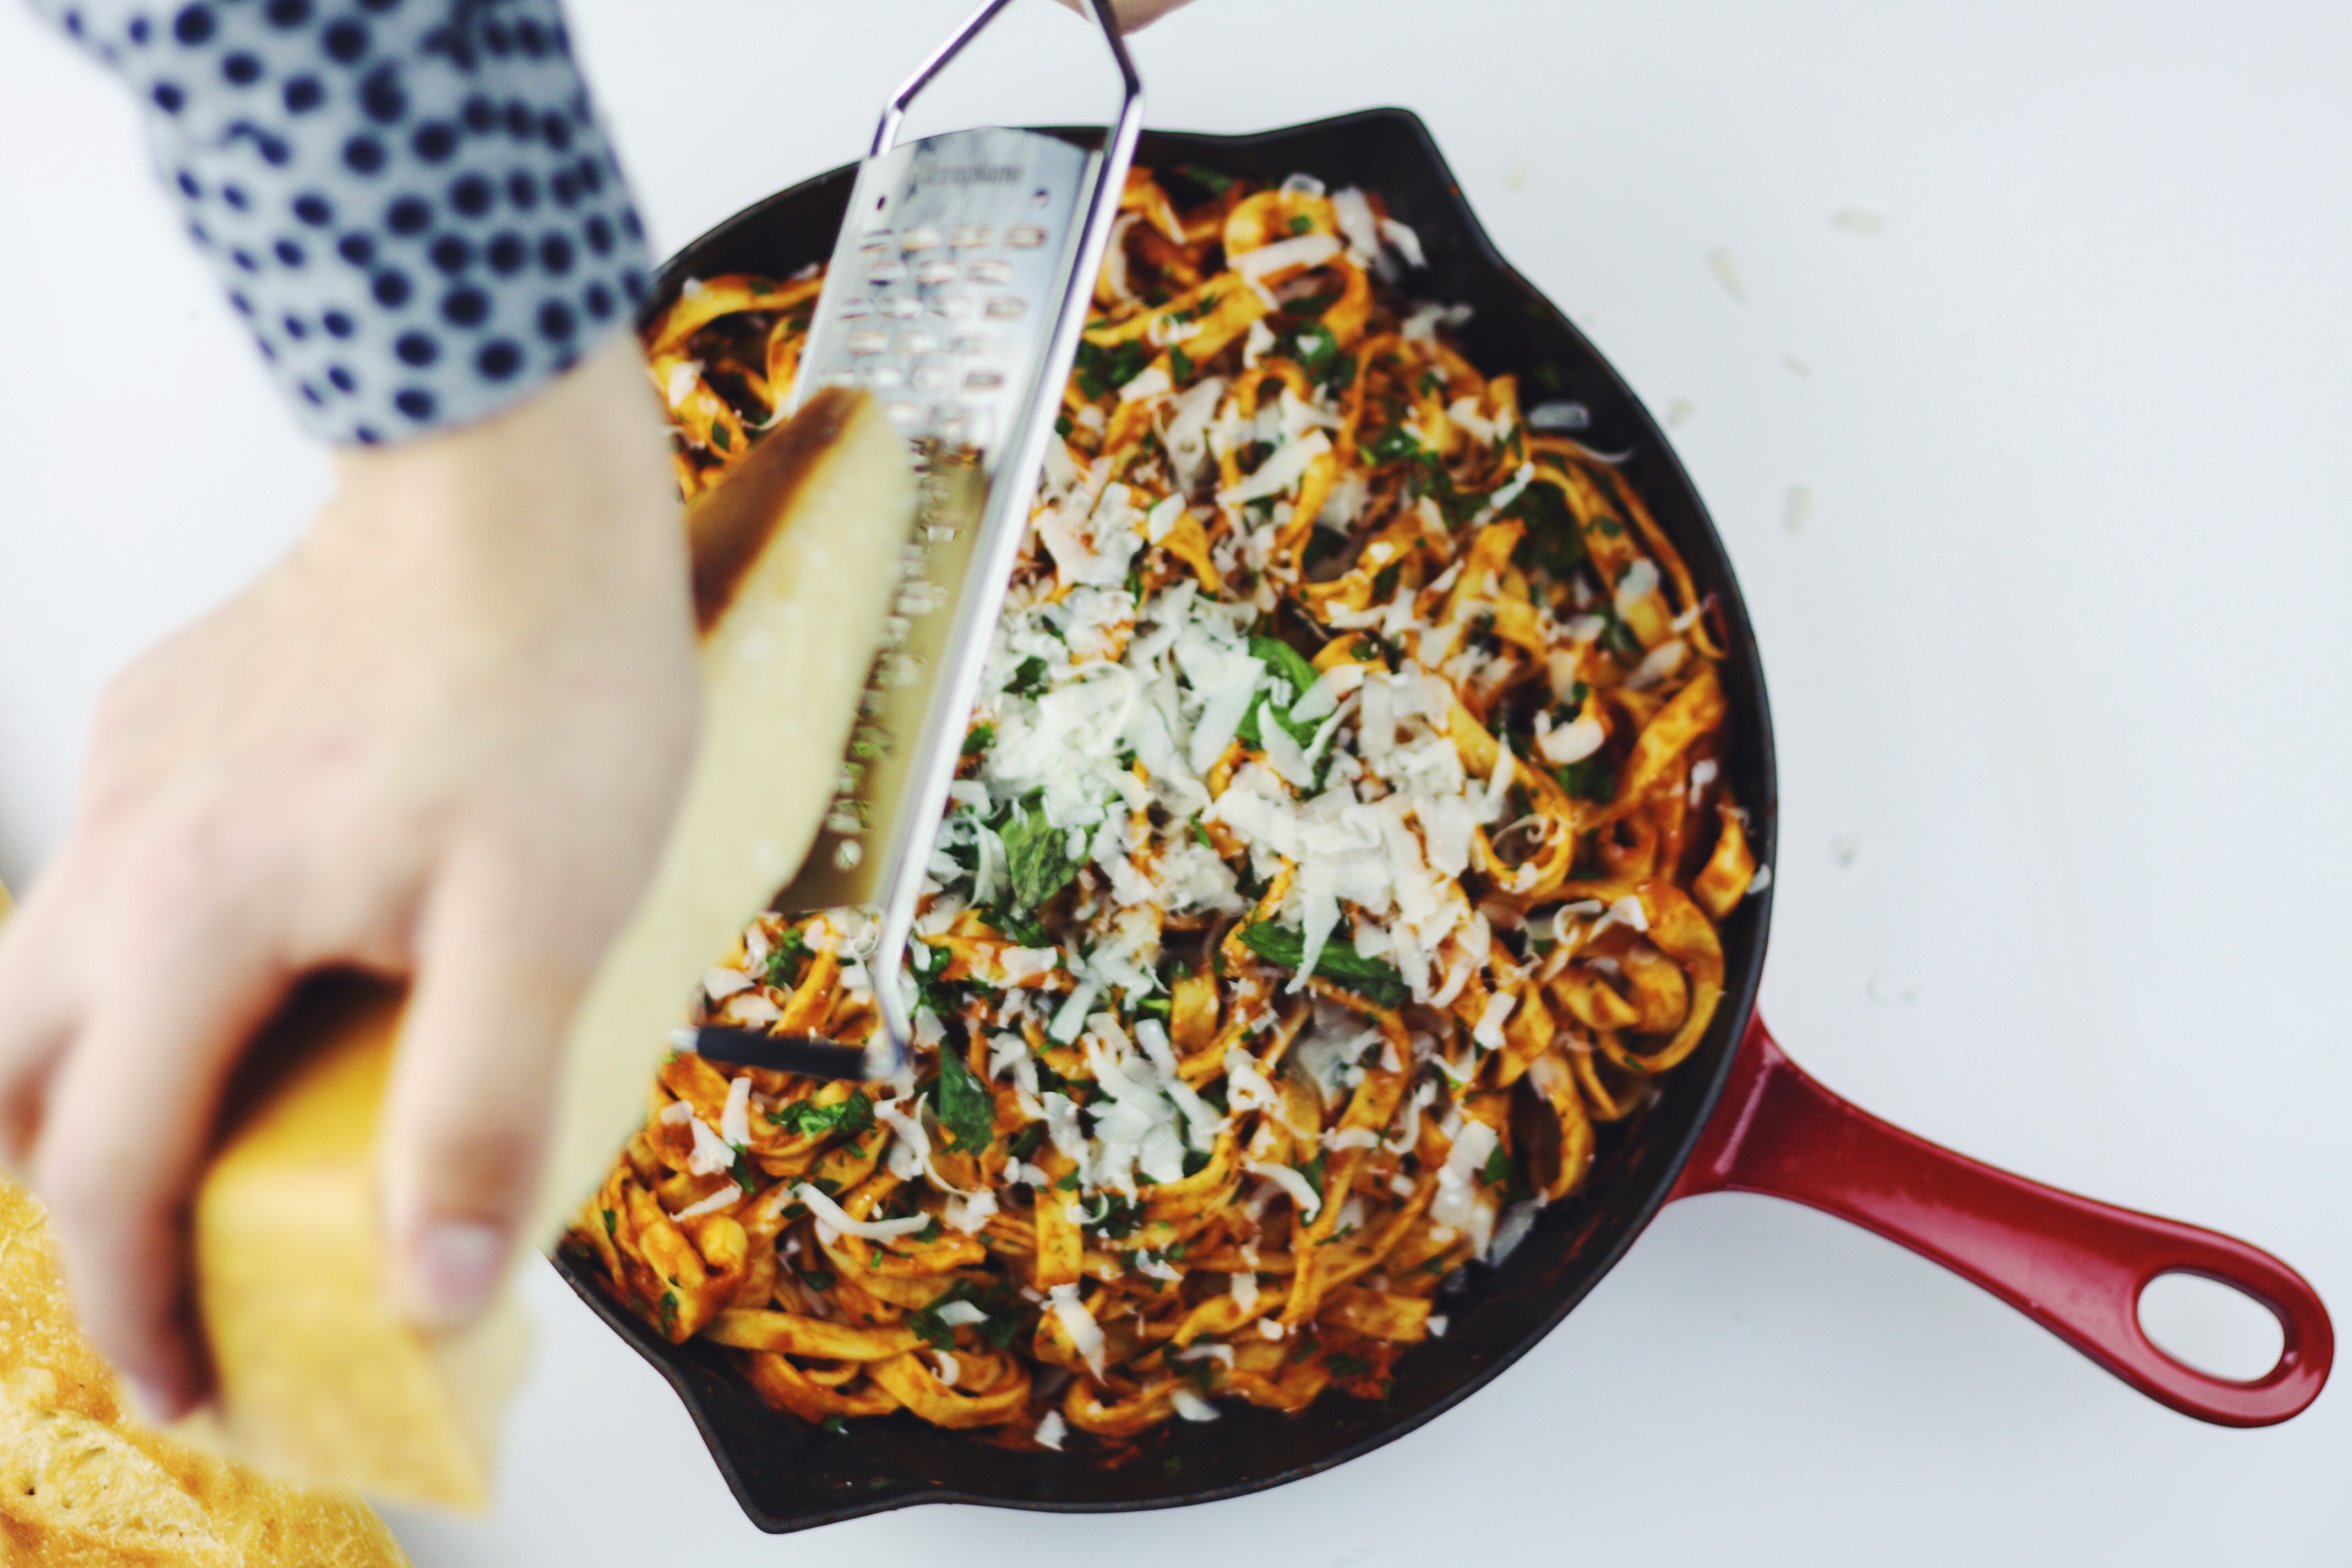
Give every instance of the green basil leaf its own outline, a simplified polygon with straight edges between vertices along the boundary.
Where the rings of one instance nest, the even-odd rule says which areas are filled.
[[[936,1090],[936,1110],[942,1127],[948,1131],[957,1150],[976,1154],[987,1147],[993,1135],[993,1105],[989,1092],[951,1043],[943,1044],[939,1051],[940,1071]]]
[[[1383,961],[1363,958],[1346,942],[1327,942],[1318,958],[1315,972],[1320,977],[1354,992],[1380,1006],[1392,1008],[1401,1005],[1411,994],[1399,970]],[[1304,954],[1303,932],[1264,921],[1244,925],[1240,933],[1245,946],[1265,962],[1296,971]]]

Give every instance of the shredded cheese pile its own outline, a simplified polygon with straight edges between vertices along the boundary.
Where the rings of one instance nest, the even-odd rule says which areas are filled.
[[[1331,1387],[1378,1397],[1400,1350],[1445,1331],[1438,1292],[1468,1261],[1497,1259],[1586,1175],[1600,1125],[1627,1118],[1697,1045],[1723,994],[1719,922],[1763,879],[1723,781],[1721,653],[1685,567],[1616,468],[1565,437],[1529,429],[1513,377],[1481,375],[1441,331],[1458,315],[1402,303],[1421,247],[1375,197],[1297,176],[1269,191],[1192,169],[1133,174],[940,837],[909,973],[871,973],[872,928],[854,911],[761,920],[706,981],[702,1020],[860,1041],[875,1029],[877,981],[906,984],[920,1010],[918,1068],[887,1085],[824,1084],[672,1054],[647,1118],[572,1238],[662,1332],[728,1345],[769,1403],[820,1424],[896,1411],[1060,1448],[1073,1431],[1121,1440],[1169,1419],[1213,1420],[1223,1399],[1297,1411]],[[788,393],[820,278],[717,278],[690,288],[647,335],[650,374],[672,410],[681,488],[694,494],[740,458]]]

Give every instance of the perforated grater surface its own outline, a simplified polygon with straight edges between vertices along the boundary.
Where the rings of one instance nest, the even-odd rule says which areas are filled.
[[[1099,153],[1026,131],[983,127],[896,144],[911,100],[1011,0],[987,0],[893,95],[856,181],[814,316],[793,395],[794,407],[820,387],[858,387],[874,395],[916,448],[921,493],[915,530],[902,554],[900,583],[827,819],[802,869],[772,904],[780,912],[863,906],[876,915],[875,943],[865,954],[884,1025],[873,1047],[859,1053],[732,1030],[701,1030],[701,1049],[716,1058],[835,1076],[887,1077],[908,1060],[912,1018],[897,980],[992,634],[1026,529],[1029,507],[1142,121],[1141,87],[1107,0],[1089,0],[1124,83],[1120,114]]]

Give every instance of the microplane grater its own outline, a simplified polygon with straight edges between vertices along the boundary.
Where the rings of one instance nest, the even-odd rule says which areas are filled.
[[[1099,152],[1036,132],[988,127],[896,142],[911,100],[1011,0],[986,0],[892,96],[856,181],[797,375],[793,406],[824,387],[857,387],[876,396],[915,448],[919,500],[898,584],[826,820],[800,871],[772,903],[783,913],[857,906],[877,911],[874,946],[862,955],[874,982],[883,1027],[866,1051],[712,1028],[701,1032],[704,1053],[719,1059],[844,1077],[887,1077],[909,1059],[912,1015],[898,980],[993,631],[1027,526],[1029,508],[1142,122],[1141,88],[1108,0],[1088,0],[1124,82],[1120,113]]]

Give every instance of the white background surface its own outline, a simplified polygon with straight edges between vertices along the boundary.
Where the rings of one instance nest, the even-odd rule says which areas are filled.
[[[2352,480],[2341,458],[2352,416],[2352,13],[2333,5],[1659,4],[1202,0],[1137,42],[1159,125],[1237,132],[1388,102],[1423,113],[1501,248],[1587,329],[1674,433],[1738,562],[1771,678],[1786,814],[1766,1013],[1792,1053],[1833,1087],[1920,1132],[2060,1184],[2246,1235],[2352,1308],[2352,1099],[2347,764],[2352,762]],[[1075,1520],[927,1508],[779,1542],[745,1526],[665,1387],[543,1274],[535,1291],[548,1323],[496,1517],[478,1525],[397,1516],[421,1564],[750,1564],[841,1556],[973,1567],[1099,1553],[1131,1564],[1525,1563],[2340,1564],[2352,1560],[2352,1393],[2273,1431],[2223,1432],[2162,1411],[1993,1301],[1885,1243],[1770,1200],[1716,1196],[1670,1210],[1583,1308],[1515,1372],[1423,1432],[1328,1476],[1253,1499],[1171,1515]],[[0,874],[21,887],[60,836],[90,701],[133,650],[236,585],[290,539],[326,483],[149,187],[126,98],[14,5],[0,2]],[[960,13],[964,0],[572,0],[578,36],[662,251],[771,190],[856,154],[887,86]],[[1085,32],[1031,0],[982,68],[950,77],[930,123],[1100,118],[1107,88]],[[2258,1354],[2262,1334],[2191,1307],[2174,1337],[2215,1356]],[[1884,219],[1875,236],[1832,221],[1850,210]],[[1727,248],[1744,300],[1709,266]]]

